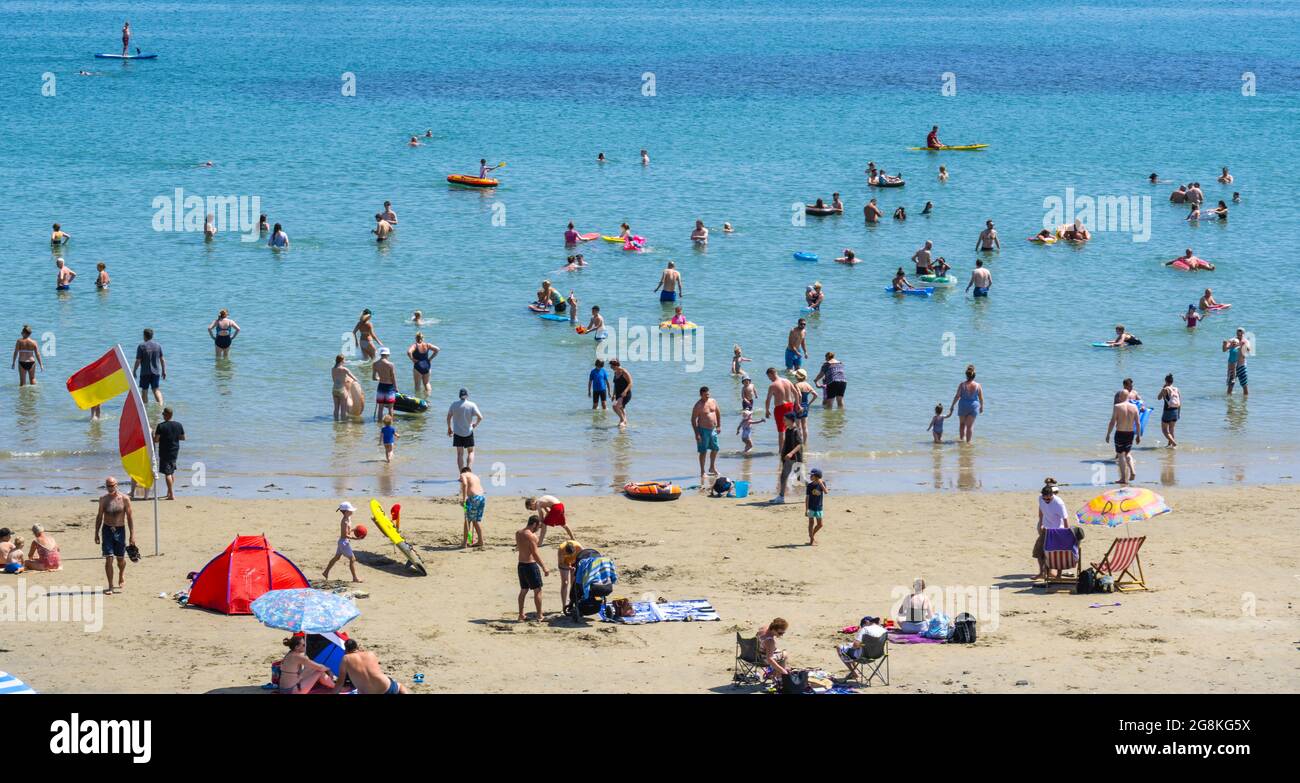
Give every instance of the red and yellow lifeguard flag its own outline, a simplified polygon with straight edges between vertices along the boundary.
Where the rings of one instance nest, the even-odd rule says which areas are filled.
[[[129,365],[120,346],[116,346],[94,362],[81,369],[68,378],[66,386],[74,401],[82,409],[88,409],[112,399],[128,391],[131,386]]]
[[[142,399],[134,384],[130,384],[119,424],[119,450],[124,470],[139,487],[147,488],[152,486],[154,480],[153,461],[153,443],[147,417]]]

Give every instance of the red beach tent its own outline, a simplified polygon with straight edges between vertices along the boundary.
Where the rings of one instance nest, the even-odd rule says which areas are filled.
[[[307,578],[295,564],[283,555],[275,551],[264,536],[238,536],[229,546],[200,570],[191,584],[188,605],[211,609],[226,614],[251,614],[250,604],[264,593],[274,590],[310,587]]]

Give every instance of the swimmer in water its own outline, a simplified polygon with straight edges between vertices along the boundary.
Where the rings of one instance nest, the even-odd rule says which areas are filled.
[[[987,220],[985,229],[980,234],[977,240],[977,251],[986,252],[991,252],[994,250],[1000,250],[1000,240],[996,231],[992,220]]]
[[[213,240],[217,232],[217,229],[214,222],[214,215],[210,213],[205,216],[205,221],[203,230],[205,241],[209,241]]]
[[[602,150],[602,152],[598,153],[597,162],[602,164],[607,162],[607,159],[605,155]]]
[[[1232,184],[1234,180],[1233,176],[1229,173],[1229,168],[1225,166],[1226,167],[1222,167],[1221,174],[1218,178],[1218,182],[1222,184]]]
[[[641,162],[643,166],[649,165],[650,161],[647,150],[643,149],[640,152]]]
[[[593,306],[591,309],[591,316],[588,324],[582,333],[585,334],[591,334],[597,342],[606,338],[607,334],[604,329],[605,322],[603,316],[601,315],[599,306]]]
[[[928,201],[925,204],[921,214],[926,215],[931,214],[933,207],[932,202]]]
[[[97,265],[98,274],[95,285],[97,289],[107,289],[111,283],[109,275],[106,270],[106,264],[100,261]]]
[[[406,352],[413,365],[413,386],[418,394],[422,389],[426,398],[431,392],[431,385],[430,376],[431,362],[438,354],[440,350],[437,346],[425,341],[423,333],[417,332],[413,343]]]
[[[904,206],[899,206],[893,214],[893,219],[902,221],[906,221],[906,214]]]
[[[433,139],[432,129],[427,129],[425,134],[425,138]]]
[[[66,265],[62,256],[56,259],[56,291],[66,291],[70,290],[70,284],[76,276],[76,272]]]
[[[1198,305],[1201,310],[1223,309],[1229,307],[1230,305],[1218,303],[1215,299],[1211,288],[1206,288],[1202,296],[1199,301]]]
[[[234,338],[238,336],[241,330],[237,323],[230,319],[226,309],[221,309],[217,317],[209,326],[207,330],[210,337],[214,342],[215,352],[215,357],[219,359],[228,359],[230,348]]]
[[[392,208],[391,201],[384,201],[383,210],[381,214],[383,218],[392,228],[396,228],[398,223],[398,219],[395,212]]]
[[[378,338],[373,325],[371,312],[368,308],[363,310],[359,319],[352,332],[357,345],[366,359],[373,362],[376,355],[376,345],[383,346],[382,341]]]
[[[940,165],[938,171],[938,178],[939,182],[944,183],[948,181],[949,175],[944,165]]]
[[[1203,317],[1198,311],[1195,304],[1189,304],[1188,308],[1183,317],[1187,328],[1194,329]]]
[[[816,282],[806,288],[805,293],[806,304],[808,308],[815,311],[819,311],[825,297],[822,291],[822,287],[820,282]]]
[[[872,198],[864,208],[864,213],[865,223],[872,224],[878,223],[880,218],[883,217],[883,213],[877,205],[876,199]]]
[[[425,324],[425,322],[422,316],[422,310],[414,310],[412,316],[411,323],[418,326]]]
[[[833,260],[839,263],[852,265],[858,263],[861,260],[857,258],[853,250],[847,248],[843,251],[844,255]]]
[[[408,142],[408,147],[418,147],[422,145],[416,136],[412,135]]]
[[[569,312],[570,318],[570,325],[576,326],[577,310],[579,304],[579,300],[572,289],[570,291],[565,303]]]
[[[1109,347],[1132,346],[1142,345],[1142,341],[1135,336],[1127,332],[1122,324],[1115,325],[1115,337],[1106,343]]]
[[[933,264],[931,274],[936,277],[946,277],[951,268],[943,257],[939,257]]]
[[[740,344],[733,345],[733,356],[731,364],[731,374],[738,376],[747,376],[742,367],[743,363],[752,361],[744,356]]]
[[[383,213],[376,213],[374,216],[376,223],[376,227],[370,232],[375,235],[377,243],[383,243],[388,239],[392,232],[392,226],[384,218]]]
[[[732,225],[728,222],[724,222],[723,227],[723,233],[733,233],[734,231]]]
[[[677,306],[670,322],[674,325],[683,325],[687,324],[687,320],[683,313],[683,309],[681,306]]]
[[[1055,234],[1049,229],[1044,229],[1029,239],[1029,241],[1040,242],[1047,242],[1055,238]]]
[[[690,236],[691,240],[698,244],[704,244],[708,242],[708,237],[709,231],[704,225],[702,220],[696,219],[695,226]]]
[[[831,206],[834,211],[838,213],[843,213],[844,207],[838,192],[832,193],[832,201]]]
[[[268,247],[278,250],[282,249],[287,251],[290,247],[290,243],[286,233],[284,232],[280,223],[276,223],[268,241]]]
[[[198,164],[198,167],[203,168],[210,168],[214,167],[214,163],[210,160],[200,164]]]
[[[906,279],[904,269],[899,266],[891,283],[894,292],[900,292],[906,290],[915,290],[915,287]]]
[[[65,245],[71,239],[70,235],[62,231],[59,223],[54,223],[52,227],[52,231],[50,239],[51,245],[58,246]]]
[[[1241,203],[1241,196],[1239,192],[1234,192],[1232,196],[1232,201],[1235,203]]]
[[[918,249],[911,258],[915,265],[916,274],[932,274],[932,251],[933,245],[932,241],[927,240],[922,248]]]
[[[29,385],[36,385],[36,369],[44,370],[40,346],[35,340],[31,338],[32,330],[29,325],[24,324],[21,330],[21,337],[16,341],[11,360],[11,370],[16,364],[19,372],[20,386]]]
[[[270,229],[267,217],[264,213],[259,216],[259,224],[258,226],[259,234],[266,234]]]
[[[1165,266],[1171,266],[1181,261],[1190,269],[1194,270],[1199,269],[1206,269],[1210,271],[1214,270],[1215,266],[1209,262],[1194,255],[1192,248],[1187,248],[1183,257],[1177,258],[1164,263]]]
[[[617,236],[626,243],[631,237],[630,228],[628,223],[625,222],[620,225],[620,234]]]
[[[1148,179],[1150,184],[1159,184],[1159,179],[1157,173],[1154,172],[1150,174]]]

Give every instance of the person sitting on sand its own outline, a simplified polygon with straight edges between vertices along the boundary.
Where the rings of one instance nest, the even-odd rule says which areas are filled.
[[[854,641],[849,643],[837,645],[837,652],[842,662],[851,669],[861,657],[864,641],[868,638],[879,638],[886,635],[886,630],[880,623],[880,618],[867,616],[861,619],[859,628],[854,634]]]
[[[44,529],[41,524],[33,524],[31,528],[33,540],[24,565],[26,569],[36,571],[58,571],[62,569],[60,551],[57,542]]]
[[[843,255],[834,259],[837,263],[847,264],[851,265],[859,263],[860,259],[857,258],[853,250],[847,248],[843,251]]]
[[[356,639],[349,639],[345,644],[345,652],[340,662],[338,675],[335,686],[335,694],[340,693],[345,687],[349,679],[355,687],[358,694],[408,694],[409,690],[383,672],[374,653],[362,649]]]
[[[1031,553],[1038,563],[1038,572],[1033,579],[1045,579],[1055,576],[1047,567],[1044,546],[1047,530],[1062,529],[1069,529],[1069,512],[1063,500],[1059,497],[1057,484],[1053,483],[1042,486],[1038,503],[1037,537]]]
[[[0,563],[0,568],[2,568],[4,573],[13,574],[22,573],[24,569],[25,558],[24,557],[23,548],[25,543],[23,538],[15,536],[12,543],[12,547],[4,559]]]
[[[895,623],[901,632],[911,634],[920,633],[934,612],[933,606],[925,592],[925,582],[921,577],[914,580],[912,593],[902,600],[895,614]]]
[[[756,636],[759,647],[759,657],[768,667],[767,675],[777,679],[790,673],[788,657],[785,651],[777,648],[777,641],[785,635],[789,627],[788,623],[785,619],[778,617],[758,629]]]
[[[12,531],[6,527],[0,527],[0,566],[8,560],[9,554],[14,550],[14,543],[12,539]]]
[[[907,290],[913,290],[916,288],[906,279],[904,271],[900,266],[897,270],[891,283],[892,289],[895,293]]]
[[[311,660],[306,653],[306,634],[296,634],[283,640],[283,645],[290,650],[281,662],[278,689],[279,694],[308,694],[318,685],[328,688],[335,688],[335,682],[330,673],[329,667]]]

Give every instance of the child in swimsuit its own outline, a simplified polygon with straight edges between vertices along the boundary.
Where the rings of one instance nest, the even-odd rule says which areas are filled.
[[[674,316],[672,317],[671,322],[674,325],[685,325],[687,321],[684,315],[681,307],[676,307]]]
[[[737,429],[737,433],[740,437],[745,447],[742,453],[747,453],[753,448],[752,437],[752,428],[754,424],[761,423],[767,419],[762,419],[756,422],[753,419],[753,411],[751,406],[742,410],[742,417]]]
[[[393,419],[391,415],[386,415],[383,420],[383,426],[381,430],[381,439],[384,449],[386,462],[391,463],[394,451],[395,441],[399,436],[396,432],[393,426]]]
[[[1194,305],[1189,305],[1188,309],[1184,316],[1187,328],[1191,329],[1196,327],[1202,317]]]
[[[733,356],[731,370],[731,374],[736,375],[744,375],[742,367],[742,363],[752,361],[748,358],[743,356],[741,345],[733,345]]]
[[[941,443],[944,425],[944,420],[952,415],[951,410],[947,416],[943,415],[943,405],[935,405],[934,415],[927,429],[932,432],[934,443]]]

